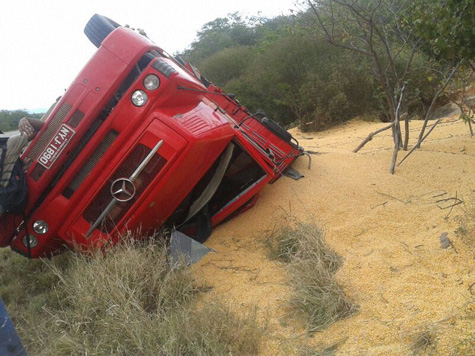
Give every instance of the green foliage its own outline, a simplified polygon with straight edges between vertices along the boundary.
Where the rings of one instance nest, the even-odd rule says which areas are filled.
[[[438,85],[443,79],[442,69],[440,65],[423,53],[418,52],[414,54],[411,66],[413,69],[407,78],[407,89],[405,98],[406,100],[406,109],[411,115],[418,114],[422,116],[438,89]],[[397,58],[396,63],[399,67],[404,66],[407,62],[403,55],[400,59]]]
[[[316,70],[308,74],[307,78],[300,90],[300,94],[304,99],[308,111],[304,114],[302,128],[315,130],[347,120],[357,115],[372,111],[372,107],[376,104],[372,101],[373,81],[371,77],[366,74],[369,68],[366,58],[355,56],[349,53],[342,52],[326,44],[321,46],[325,49],[325,56],[321,56],[316,60],[320,65]]]
[[[184,52],[183,55],[188,60],[200,66],[202,60],[224,49],[240,46],[249,46],[254,45],[257,39],[253,24],[258,20],[253,18],[249,19],[243,19],[239,13],[234,13],[225,18],[218,18],[205,24],[197,34],[197,40],[191,44],[190,49]]]
[[[223,87],[229,82],[235,78],[238,78],[245,74],[253,58],[252,48],[241,46],[239,47],[227,48],[212,55],[204,61],[200,67],[200,70],[203,75],[217,85]]]
[[[243,18],[237,13],[210,22],[204,25],[190,49],[183,54],[185,58],[198,66],[206,77],[226,91],[235,94],[241,103],[253,111],[263,109],[268,116],[284,126],[298,124],[303,131],[318,130],[344,121],[358,115],[379,113],[380,117],[391,119],[397,102],[397,96],[403,84],[407,83],[404,109],[410,116],[423,115],[443,78],[446,62],[441,62],[427,51],[419,50],[422,43],[429,44],[430,40],[422,38],[423,25],[428,26],[427,21],[410,20],[409,13],[417,17],[426,3],[427,16],[436,14],[439,10],[446,27],[450,21],[454,22],[457,36],[463,37],[469,49],[473,47],[473,25],[466,27],[475,17],[467,15],[474,6],[467,0],[457,3],[449,1],[450,12],[440,8],[440,1],[430,2],[419,0],[414,3],[407,0],[398,2],[367,0],[351,1],[365,17],[375,11],[374,20],[381,31],[379,37],[373,33],[373,50],[377,56],[377,62],[372,56],[362,55],[356,51],[345,51],[324,41],[325,35],[316,20],[314,12],[310,10],[272,19],[258,18]],[[366,27],[356,21],[351,21],[348,8],[330,0],[319,0],[315,2],[322,15],[322,21],[332,29],[333,39],[344,46],[354,46],[364,48]],[[390,47],[385,47],[385,37]],[[418,45],[413,52],[415,41]],[[332,23],[332,13],[336,21]]]
[[[355,59],[348,55],[338,55],[336,49],[323,42],[318,43],[302,35],[287,33],[257,48],[257,52],[250,52],[253,56],[243,75],[227,82],[224,89],[237,95],[240,100],[253,111],[261,108],[271,117],[286,126],[297,121],[304,130],[318,129],[341,122],[366,110],[371,106],[372,89],[371,78],[365,74],[366,66],[363,60],[357,61],[359,66],[355,66]],[[224,62],[215,65],[226,67]]]
[[[315,65],[315,46],[313,42],[301,36],[286,35],[266,44],[259,52],[246,74],[242,79],[245,83],[247,92],[241,92],[238,87],[234,90],[242,102],[249,106],[254,110],[258,108],[264,109],[267,115],[286,125],[299,119],[302,115],[302,99],[300,95],[300,88],[307,74]]]
[[[4,132],[10,131],[17,130],[18,123],[22,117],[41,118],[42,114],[31,114],[24,110],[17,110],[13,111],[5,110],[0,110],[0,130]]]
[[[419,36],[426,40],[425,50],[440,59],[449,60],[462,59],[473,60],[475,57],[475,2],[472,0],[419,0],[413,1],[404,23],[407,28],[413,28]]]

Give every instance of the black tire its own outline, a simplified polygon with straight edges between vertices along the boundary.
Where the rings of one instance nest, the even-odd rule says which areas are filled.
[[[292,138],[292,135],[283,128],[277,123],[270,119],[266,117],[263,117],[261,123],[274,134],[289,144]]]
[[[119,24],[112,20],[104,16],[98,14],[94,14],[91,18],[86,25],[84,29],[84,32],[90,41],[98,48],[99,48],[103,40],[114,30],[120,26]]]

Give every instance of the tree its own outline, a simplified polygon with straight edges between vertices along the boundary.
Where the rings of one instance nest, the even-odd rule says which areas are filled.
[[[417,34],[425,40],[427,44],[422,48],[440,60],[459,61],[463,59],[472,62],[475,56],[475,2],[471,0],[419,0],[413,2],[410,7],[407,16],[406,26],[413,27]]]
[[[306,0],[323,35],[329,43],[335,46],[370,58],[373,65],[373,71],[386,100],[391,124],[382,129],[370,134],[353,152],[357,152],[378,133],[391,128],[393,133],[394,148],[390,171],[394,173],[398,152],[401,147],[408,150],[409,132],[409,121],[405,93],[411,90],[408,80],[414,58],[421,53],[421,49],[427,48],[426,53],[438,53],[439,57],[453,55],[454,60],[441,63],[446,69],[439,86],[432,99],[417,143],[411,152],[427,137],[424,132],[433,107],[439,96],[445,89],[459,68],[462,60],[459,56],[473,56],[472,45],[457,47],[444,45],[451,35],[451,39],[469,38],[463,26],[474,21],[473,15],[466,15],[465,11],[473,7],[471,0],[450,0],[443,2],[451,6],[451,12],[445,13],[442,1],[436,1],[436,5],[423,8],[429,1],[417,0],[415,6],[412,1],[372,0]],[[434,16],[443,16],[441,30],[435,31],[440,27],[428,24],[429,21],[435,22]],[[402,112],[405,116],[405,135],[403,144],[400,123]],[[430,41],[435,32],[447,36]],[[445,28],[450,24],[454,24],[455,30]],[[434,62],[437,67],[441,67],[440,62]],[[451,18],[462,14],[462,18]],[[471,32],[474,26],[470,26],[468,32]],[[436,47],[434,43],[441,46]]]
[[[308,0],[309,5],[314,14],[318,24],[328,42],[335,46],[366,56],[370,59],[373,65],[373,71],[382,90],[387,104],[391,125],[386,128],[392,128],[394,145],[394,152],[390,172],[393,174],[398,151],[402,147],[407,149],[409,137],[409,123],[407,114],[405,118],[405,139],[403,145],[400,122],[400,117],[405,105],[404,95],[407,88],[407,79],[414,56],[417,50],[418,41],[414,41],[412,32],[403,31],[398,25],[398,14],[402,12],[407,5],[406,1],[396,2],[385,0]],[[405,62],[403,66],[398,66],[396,62],[403,58]],[[362,147],[361,145],[354,151],[356,152]]]
[[[197,34],[197,39],[191,44],[190,49],[185,51],[183,55],[189,61],[199,65],[202,60],[224,49],[241,46],[250,46],[255,44],[257,37],[255,30],[255,25],[266,20],[259,18],[244,18],[238,13],[233,13],[224,18],[218,18],[205,24]]]
[[[475,69],[472,62],[475,57],[475,2],[472,0],[417,0],[411,5],[405,19],[404,24],[406,28],[412,28],[420,38],[425,41],[421,49],[438,59],[439,62],[446,62],[451,64],[447,71],[446,80],[434,97],[427,113],[416,147],[420,147],[431,111],[438,97],[448,85],[463,63],[467,64],[473,72]],[[470,115],[466,118],[472,133],[471,120]],[[460,101],[464,103],[464,97],[462,96]]]

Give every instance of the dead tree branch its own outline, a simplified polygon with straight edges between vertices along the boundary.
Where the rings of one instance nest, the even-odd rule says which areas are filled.
[[[369,134],[353,151],[355,153],[357,153],[361,148],[365,146],[365,144],[372,140],[375,135],[391,128],[394,124],[394,122],[393,122],[389,124],[389,125],[382,128]]]
[[[441,119],[438,119],[427,133],[423,138],[419,140],[416,144],[398,164],[398,166],[402,164],[409,156],[413,152],[420,146],[420,142],[421,144],[430,134],[436,126],[437,126]]]
[[[405,123],[405,135],[403,147],[404,151],[407,151],[408,147],[409,137],[409,119],[407,111],[406,113],[401,114],[401,118],[403,118]]]
[[[334,35],[334,25],[333,8],[331,13],[332,17],[332,28],[330,33],[327,27],[322,20],[319,12],[314,5],[311,0],[307,0],[309,5],[314,13],[316,17],[320,27],[324,32],[326,36],[326,40],[331,44],[338,47],[356,52],[362,54],[366,56],[371,56],[371,53],[355,46],[351,46],[345,45],[336,41]]]
[[[401,142],[400,141],[400,128],[399,119],[401,106],[404,99],[405,91],[407,86],[407,82],[406,81],[403,85],[399,98],[397,108],[396,106],[395,119],[393,129],[395,138],[393,156],[390,169],[390,173],[394,175],[394,173],[397,157]]]
[[[433,107],[439,96],[445,89],[457,71],[461,64],[460,60],[452,69],[450,73],[442,87],[438,90],[434,96],[426,115],[423,126],[422,127],[419,136],[418,143],[416,144],[416,148],[420,148],[420,144],[423,140],[424,133],[431,115]]]
[[[468,111],[466,115],[466,121],[468,122],[470,133],[473,138],[474,134],[472,126],[472,118],[474,110],[468,101],[466,101],[465,96],[465,92],[462,98],[462,103],[466,105],[468,109]],[[462,106],[460,106],[461,112],[463,113],[464,111]]]

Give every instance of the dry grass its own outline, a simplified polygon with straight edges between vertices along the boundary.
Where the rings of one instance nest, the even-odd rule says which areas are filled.
[[[304,315],[307,321],[309,332],[317,331],[327,327],[335,321],[346,318],[356,312],[358,308],[346,295],[342,288],[335,279],[335,274],[342,264],[342,259],[326,245],[322,231],[313,224],[298,223],[293,227],[287,227],[270,237],[269,242],[272,256],[286,263],[291,276],[290,280],[294,291],[290,303],[293,310],[299,315]]]
[[[467,245],[475,249],[475,193],[472,193],[469,199],[465,201],[463,207],[464,215],[459,218],[459,227],[456,232]]]
[[[413,340],[410,347],[413,355],[418,355],[423,354],[431,350],[434,346],[436,338],[434,332],[428,330],[424,330],[413,335]]]
[[[300,333],[289,337],[284,337],[279,340],[279,355],[314,356],[333,356],[337,355],[340,348],[347,340],[349,338],[345,337],[333,343],[324,342],[314,342],[319,338],[315,338],[313,333]]]
[[[264,331],[257,322],[255,313],[237,317],[225,304],[217,302],[212,305],[199,305],[199,294],[203,291],[195,286],[190,269],[184,266],[170,266],[164,246],[155,242],[147,243],[128,243],[115,247],[105,255],[98,253],[88,256],[77,254],[70,254],[61,261],[55,259],[43,263],[24,259],[14,263],[24,271],[10,270],[1,280],[16,287],[0,290],[28,352],[32,355],[100,355],[111,354],[134,355],[203,355],[256,354]],[[31,289],[29,283],[34,283],[42,288]],[[36,281],[35,277],[44,276],[42,281]],[[16,279],[20,281],[18,285],[12,282]],[[16,255],[11,261],[17,261]],[[23,290],[18,286],[24,284]],[[38,273],[32,271],[39,268]]]

